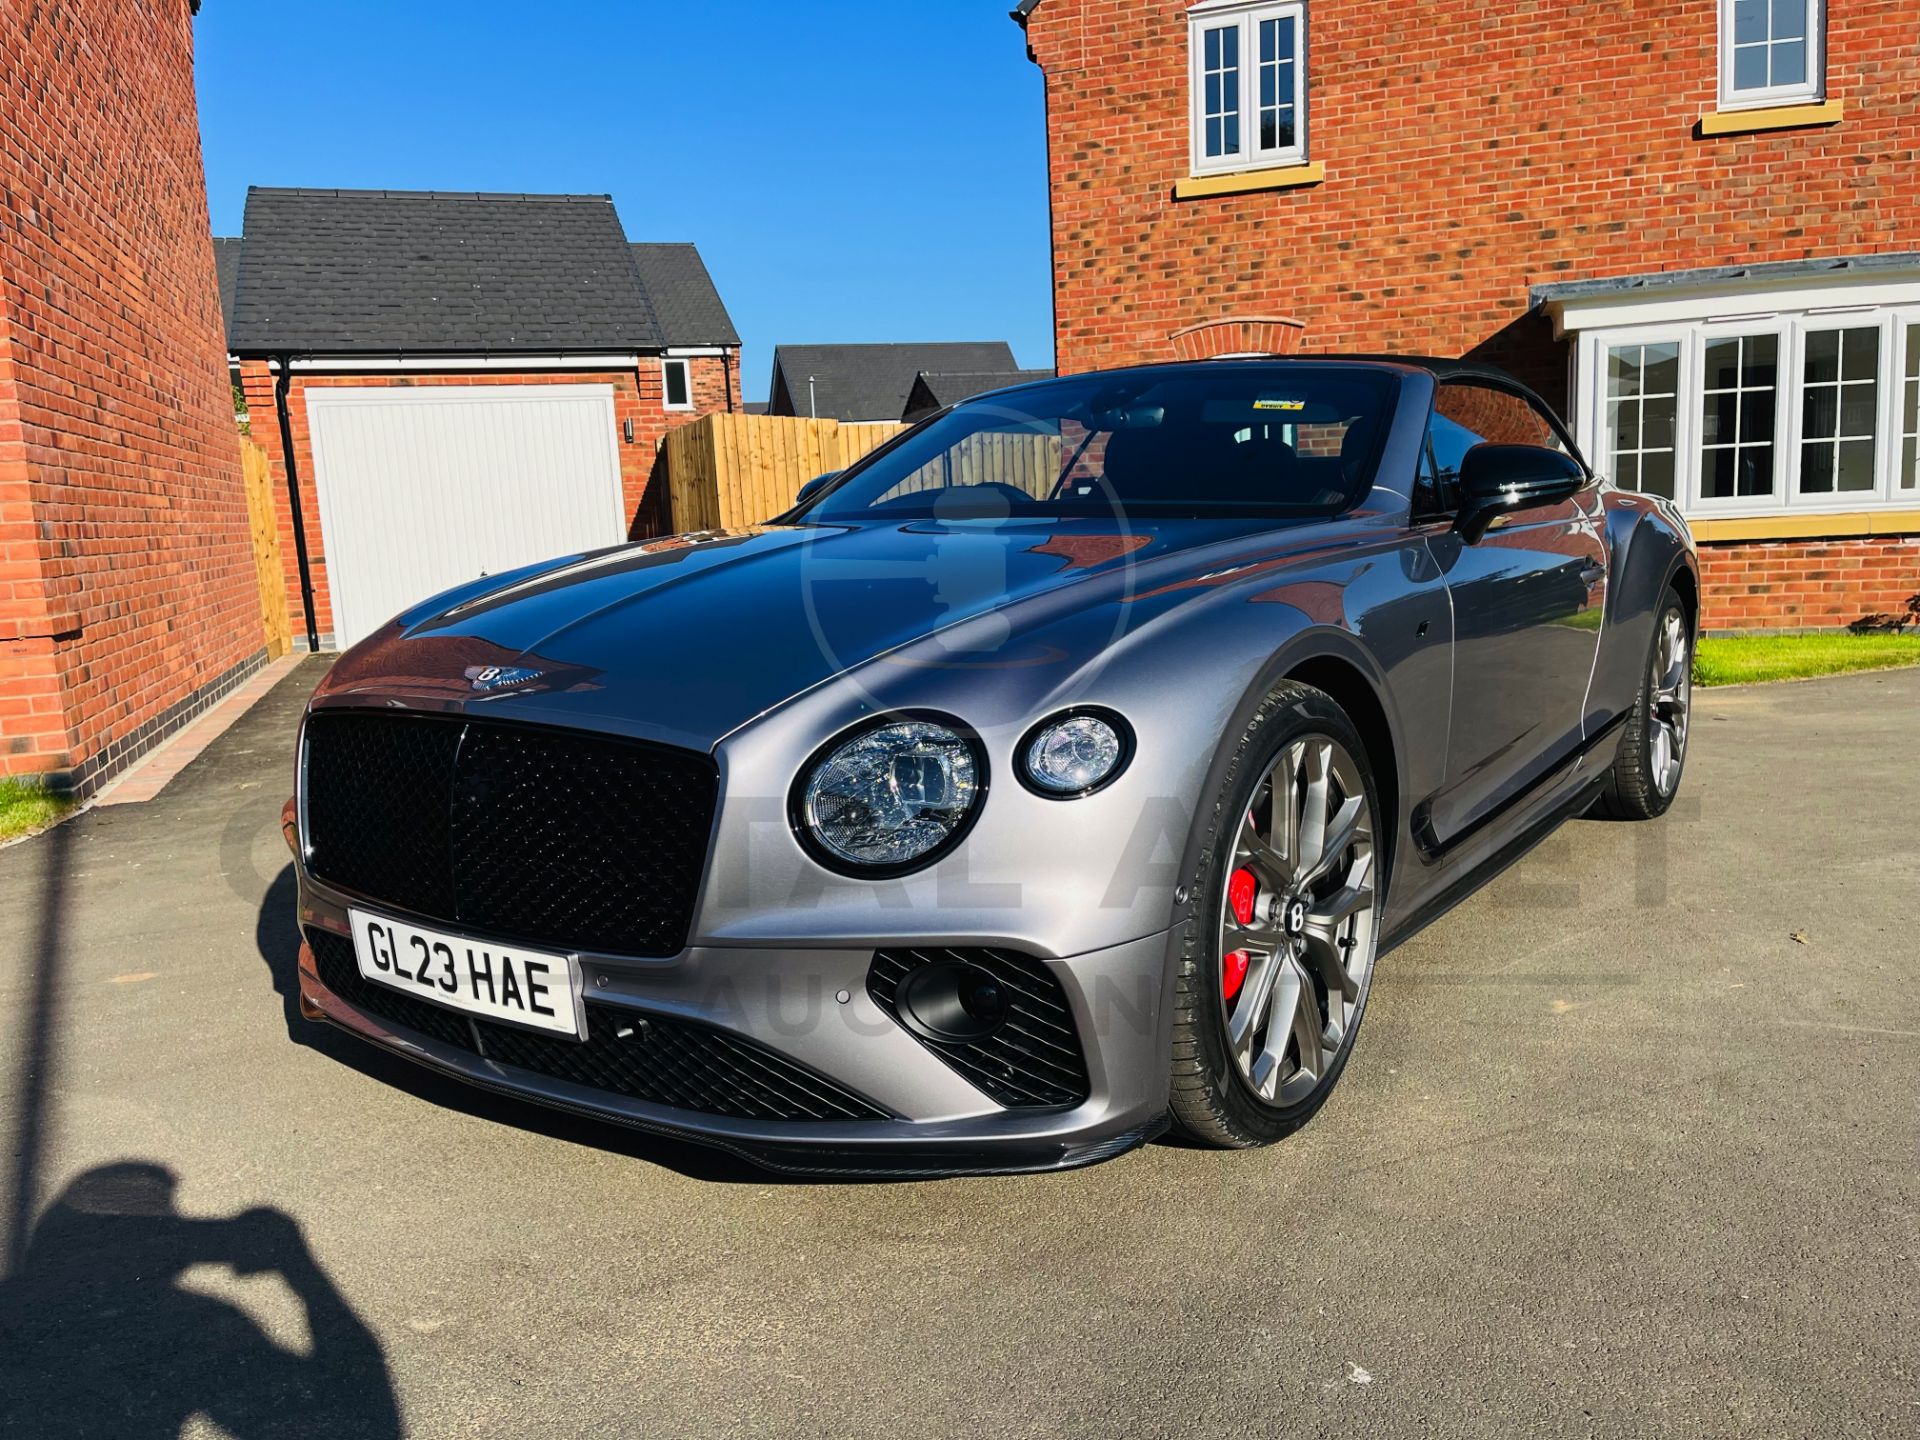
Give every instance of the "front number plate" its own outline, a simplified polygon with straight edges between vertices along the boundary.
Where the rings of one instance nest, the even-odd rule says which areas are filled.
[[[578,1038],[584,1038],[579,965],[575,958],[461,937],[355,909],[348,910],[359,971],[368,980],[456,1010]]]

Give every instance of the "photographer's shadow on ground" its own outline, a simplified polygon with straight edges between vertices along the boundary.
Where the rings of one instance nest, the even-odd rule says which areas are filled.
[[[173,1440],[192,1416],[202,1415],[233,1437],[398,1437],[403,1431],[382,1348],[312,1255],[295,1219],[266,1206],[223,1218],[184,1217],[175,1207],[176,1176],[162,1165],[120,1160],[75,1177],[37,1222],[19,1265],[0,1289],[0,1432],[62,1440],[72,1437]],[[311,1344],[305,1354],[275,1342],[238,1306],[187,1287],[181,1280],[196,1265],[228,1266],[236,1276],[278,1274],[304,1307]]]

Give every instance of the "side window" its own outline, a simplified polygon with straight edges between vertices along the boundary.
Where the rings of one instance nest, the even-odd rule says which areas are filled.
[[[1417,464],[1412,507],[1412,512],[1415,519],[1444,513],[1453,508],[1445,499],[1436,465],[1432,437],[1430,433],[1422,445]]]
[[[1430,422],[1429,443],[1441,509],[1452,510],[1457,504],[1457,483],[1461,464],[1467,451],[1482,443],[1532,445],[1566,452],[1567,448],[1556,425],[1536,404],[1521,394],[1491,385],[1462,380],[1442,382],[1436,389],[1433,417]]]

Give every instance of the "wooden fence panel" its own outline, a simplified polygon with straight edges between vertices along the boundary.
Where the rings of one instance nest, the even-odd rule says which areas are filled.
[[[266,451],[246,437],[240,437],[243,477],[260,600],[263,634],[270,660],[286,654],[291,648],[291,627],[276,510],[273,502],[271,465]]]
[[[672,529],[682,532],[760,524],[791,507],[801,486],[821,473],[841,469],[906,427],[896,424],[841,424],[829,419],[717,413],[673,430],[664,442]]]

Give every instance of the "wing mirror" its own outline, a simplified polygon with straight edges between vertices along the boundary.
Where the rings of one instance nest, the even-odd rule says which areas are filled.
[[[1558,450],[1538,446],[1482,444],[1469,449],[1462,460],[1459,478],[1461,497],[1455,529],[1469,545],[1480,540],[1496,516],[1515,511],[1557,503],[1573,495],[1586,483],[1586,474],[1574,458]]]
[[[837,470],[822,473],[804,483],[797,492],[794,503],[796,508],[815,496],[843,472]]]

